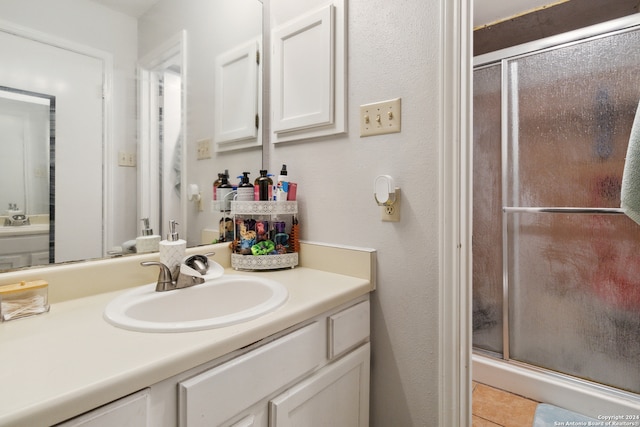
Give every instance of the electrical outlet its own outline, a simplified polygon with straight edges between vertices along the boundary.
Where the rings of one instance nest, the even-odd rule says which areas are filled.
[[[387,222],[400,222],[400,188],[395,188],[395,201],[392,205],[388,206],[380,206],[381,212],[381,220]]]
[[[375,103],[363,105],[360,106],[360,136],[364,137],[368,136],[400,132],[401,126],[401,97],[396,99]]]
[[[197,141],[197,160],[201,160],[211,158],[211,139],[205,139]]]

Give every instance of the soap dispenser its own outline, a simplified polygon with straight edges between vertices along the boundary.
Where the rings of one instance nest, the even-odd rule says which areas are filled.
[[[176,228],[177,222],[173,220],[169,220],[169,232],[166,240],[162,240],[159,244],[159,252],[160,262],[169,268],[171,272],[173,280],[177,279],[182,261],[184,259],[186,251],[186,240],[180,239]]]
[[[241,179],[240,183],[237,189],[237,194],[236,201],[254,201],[255,197],[254,192],[254,186],[251,184],[248,176],[250,172],[243,172],[243,176],[240,177]]]
[[[159,243],[161,239],[161,235],[154,235],[153,231],[150,227],[149,222],[149,218],[142,218],[141,220],[143,223],[143,227],[141,231],[141,235],[137,237],[136,242],[136,252],[139,253],[155,252],[159,250]]]

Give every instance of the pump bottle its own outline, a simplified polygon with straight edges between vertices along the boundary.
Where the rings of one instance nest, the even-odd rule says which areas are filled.
[[[159,250],[159,243],[161,239],[161,235],[154,235],[153,231],[150,227],[149,222],[149,218],[142,218],[141,220],[143,223],[143,227],[141,231],[141,235],[136,238],[136,252],[139,253],[155,252]]]
[[[230,206],[231,198],[230,194],[233,190],[232,185],[228,181],[228,175],[225,174],[221,179],[221,184],[217,187],[216,192],[216,198],[220,206],[220,211],[227,212],[225,211],[230,211]]]
[[[254,186],[250,182],[248,176],[250,172],[243,172],[243,176],[239,177],[241,180],[238,186],[237,190],[237,194],[236,201],[255,201]]]
[[[180,239],[176,227],[179,224],[174,220],[169,220],[169,232],[166,240],[162,240],[159,244],[159,254],[160,262],[168,267],[172,274],[172,278],[175,280],[177,279],[182,261],[184,259],[186,250],[186,240]]]

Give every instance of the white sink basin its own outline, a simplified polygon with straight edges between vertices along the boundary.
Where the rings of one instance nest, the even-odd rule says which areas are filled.
[[[276,309],[288,299],[287,288],[278,282],[260,277],[237,275],[226,275],[192,287],[164,292],[155,292],[156,283],[137,287],[117,297],[108,304],[103,317],[114,326],[130,330],[148,332],[179,332],[200,330],[223,327],[257,318]]]

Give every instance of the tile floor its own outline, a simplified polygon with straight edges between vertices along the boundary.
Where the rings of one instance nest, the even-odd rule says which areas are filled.
[[[477,382],[473,382],[472,403],[472,427],[528,427],[532,426],[535,412],[538,402],[497,389]]]

